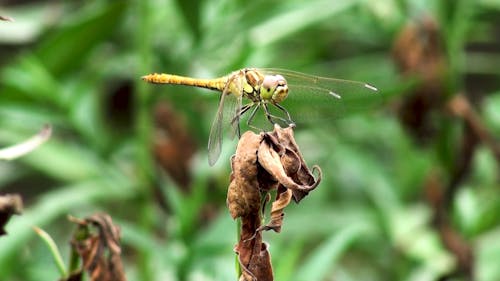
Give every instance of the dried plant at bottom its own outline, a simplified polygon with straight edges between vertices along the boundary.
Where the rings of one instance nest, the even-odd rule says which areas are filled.
[[[0,196],[0,236],[6,234],[4,227],[10,219],[11,216],[15,214],[20,214],[23,208],[22,200],[20,195],[14,194],[8,194]]]
[[[437,22],[429,16],[420,18],[404,27],[396,39],[393,50],[394,60],[398,67],[401,74],[408,78],[415,78],[420,82],[405,98],[401,103],[399,110],[399,120],[418,144],[433,145],[442,152],[441,162],[429,171],[423,188],[426,192],[428,203],[433,207],[433,225],[440,236],[442,243],[455,257],[457,261],[457,267],[441,279],[453,276],[463,276],[467,279],[473,278],[475,260],[473,248],[461,232],[454,227],[451,213],[457,194],[463,183],[469,176],[472,168],[474,156],[476,149],[481,142],[487,146],[500,163],[500,146],[481,119],[471,100],[471,93],[452,92],[448,79],[450,66],[441,32]],[[460,138],[452,143],[447,139],[450,135],[446,132],[451,120],[464,126]]]
[[[433,18],[427,16],[411,22],[402,29],[395,41],[393,49],[393,58],[401,74],[408,78],[410,77],[418,79],[421,83],[407,95],[406,95],[399,108],[399,117],[400,121],[406,130],[413,136],[415,140],[423,144],[427,144],[435,135],[438,130],[434,114],[436,110],[440,109],[445,101],[445,80],[447,69],[447,63],[445,55],[442,36],[439,26]]]
[[[250,132],[243,134],[240,140],[235,154],[232,159],[232,173],[227,198],[227,204],[232,218],[241,218],[241,231],[239,243],[235,247],[242,271],[240,281],[257,281],[273,280],[273,274],[268,246],[262,240],[261,231],[266,230],[273,230],[280,233],[283,222],[284,209],[290,202],[292,198],[298,203],[311,191],[317,187],[321,179],[321,169],[315,165],[311,171],[307,166],[293,137],[293,126],[283,129],[276,125],[273,132],[257,134]],[[276,189],[276,196],[271,208],[270,222],[262,226],[262,212],[270,198],[269,192]],[[317,171],[317,176],[312,175]]]
[[[189,187],[191,183],[190,166],[190,162],[196,151],[196,144],[189,131],[184,120],[181,117],[168,103],[163,102],[157,104],[155,108],[155,125],[154,154],[158,163],[184,191],[189,191]]]
[[[124,281],[126,280],[120,255],[121,254],[120,239],[120,231],[118,227],[114,225],[110,216],[106,214],[95,214],[83,220],[72,218],[69,219],[79,225],[71,242],[72,247],[82,260],[82,268],[72,273],[68,280],[81,280],[83,270],[88,272],[91,281]]]

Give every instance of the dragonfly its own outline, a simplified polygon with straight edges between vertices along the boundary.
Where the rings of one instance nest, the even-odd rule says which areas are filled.
[[[223,126],[230,125],[232,134],[240,136],[240,119],[245,113],[250,112],[246,124],[250,127],[258,129],[251,124],[258,110],[262,109],[267,120],[272,124],[283,123],[290,126],[295,124],[290,114],[282,104],[290,96],[305,96],[305,103],[315,96],[323,98],[321,104],[328,106],[332,105],[332,109],[340,108],[334,104],[341,104],[347,98],[363,98],[378,92],[377,88],[367,83],[363,82],[316,76],[284,69],[266,68],[242,68],[222,77],[211,79],[202,79],[163,73],[153,73],[140,77],[147,82],[157,84],[172,84],[199,87],[221,92],[217,113],[210,130],[208,145],[208,161],[212,167],[221,155]],[[269,108],[276,109],[272,112]],[[282,115],[276,115],[276,111]]]

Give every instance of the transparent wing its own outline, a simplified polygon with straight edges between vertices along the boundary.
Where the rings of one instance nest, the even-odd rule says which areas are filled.
[[[290,108],[294,121],[302,121],[310,119],[315,120],[322,118],[335,118],[344,116],[345,114],[363,110],[374,107],[382,102],[381,97],[375,87],[367,83],[356,81],[346,80],[316,76],[284,69],[267,68],[259,69],[263,74],[281,74],[287,81],[289,88],[289,96],[280,104],[288,109]]]
[[[239,110],[241,103],[241,95],[236,95],[230,92],[231,88],[240,90],[241,92],[243,86],[240,78],[237,74],[233,74],[228,80],[220,98],[216,116],[212,124],[209,137],[208,148],[208,155],[209,165],[213,166],[217,161],[220,156],[222,145],[222,133],[227,126],[233,127],[231,131],[233,136],[237,134],[238,125],[239,120],[236,120],[236,123],[231,126],[231,121],[235,118],[237,110]],[[233,87],[229,87],[231,83],[233,83]]]
[[[225,107],[225,112],[227,112],[227,117],[223,121],[225,125],[228,125],[230,132],[230,137],[232,140],[236,136],[240,137],[240,117],[238,114],[241,108],[242,104],[243,82],[244,77],[242,72],[237,72],[239,73],[234,74],[231,83],[234,85],[231,87],[237,91],[237,93],[230,93],[227,99]]]

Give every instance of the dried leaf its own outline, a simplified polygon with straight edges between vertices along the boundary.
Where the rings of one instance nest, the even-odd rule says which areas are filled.
[[[89,233],[88,237],[73,237],[72,244],[82,258],[83,264],[83,268],[88,272],[91,281],[122,281],[126,280],[123,269],[122,263],[120,257],[121,251],[119,239],[120,239],[120,232],[119,228],[113,225],[111,217],[106,214],[97,214],[82,220],[71,220],[79,224],[79,228],[85,228],[96,227],[97,233]]]
[[[321,180],[321,171],[318,166],[314,166],[312,171],[308,169],[296,143],[293,134],[293,126],[283,129],[278,126],[276,126],[274,131],[265,138],[266,141],[262,143],[259,152],[259,162],[262,166],[265,169],[284,186],[292,190],[294,200],[298,202],[308,194],[312,190],[318,186]],[[316,180],[312,172],[316,170],[319,172]],[[279,151],[282,151],[282,155],[279,155]],[[276,147],[280,149],[271,149]]]
[[[12,215],[16,214],[20,214],[23,208],[22,200],[20,195],[14,194],[9,194],[0,196],[0,236],[6,234],[4,227],[7,223]]]
[[[155,110],[155,125],[154,154],[157,161],[168,173],[176,183],[186,191],[190,185],[191,180],[190,169],[190,162],[192,157],[196,151],[196,144],[193,138],[189,132],[185,122],[181,117],[168,103],[163,102],[156,105]]]
[[[276,232],[281,232],[281,226],[283,221],[284,213],[284,208],[290,203],[292,196],[292,190],[288,189],[281,185],[277,193],[276,200],[272,204],[271,211],[271,215],[270,222],[264,226],[259,228],[258,231],[265,230],[273,230]]]
[[[227,200],[229,210],[233,218],[241,217],[241,228],[240,241],[235,247],[242,272],[239,281],[273,280],[273,275],[268,246],[262,242],[262,230],[273,230],[280,233],[283,220],[284,208],[290,203],[292,196],[297,203],[320,183],[321,173],[319,167],[314,167],[312,171],[308,169],[296,144],[293,137],[293,128],[282,129],[276,125],[274,132],[257,135],[252,132],[246,132],[239,141],[236,153],[232,159],[232,171]],[[261,226],[262,214],[270,197],[268,191],[277,190],[276,198],[272,204],[270,221],[266,226]],[[318,178],[313,177],[313,170],[318,170]],[[263,201],[262,194],[267,194]]]
[[[257,151],[262,140],[262,136],[254,134],[253,132],[247,132],[242,135],[235,155],[232,159],[232,170],[231,179],[228,191],[227,199],[227,203],[230,213],[233,218],[244,217],[253,214],[258,213],[260,209],[261,197],[259,189],[257,158]]]
[[[401,122],[410,133],[420,142],[425,143],[431,139],[437,131],[435,124],[436,123],[431,114],[433,110],[442,108],[446,91],[444,82],[446,77],[447,65],[443,42],[442,34],[437,22],[431,16],[424,16],[414,21],[412,21],[403,28],[395,41],[393,49],[393,57],[401,73],[407,77],[416,78],[420,81],[419,85],[408,95],[406,95],[399,108],[399,118]]]
[[[265,243],[256,243],[254,247],[254,251],[252,253],[251,259],[248,266],[244,270],[239,280],[242,281],[270,281],[274,280],[271,262],[271,257],[268,250],[268,245]]]
[[[321,179],[321,169],[316,165],[313,166],[311,171],[308,169],[304,159],[294,138],[293,133],[293,127],[289,127],[281,130],[276,130],[282,143],[286,143],[287,151],[284,156],[287,158],[281,160],[284,164],[290,165],[290,169],[294,168],[293,164],[297,163],[297,156],[300,164],[298,168],[296,173],[292,175],[295,181],[304,185],[312,187],[308,190],[296,191],[293,192],[293,197],[296,202],[298,202],[320,183]],[[312,176],[316,170],[318,173],[317,177]]]
[[[267,245],[262,242],[262,236],[261,232],[257,232],[261,221],[259,212],[255,214],[246,217],[242,217],[242,229],[239,243],[235,246],[235,252],[237,253],[240,265],[242,269],[242,274],[239,280],[242,281],[254,281],[273,280],[273,274],[270,256]]]

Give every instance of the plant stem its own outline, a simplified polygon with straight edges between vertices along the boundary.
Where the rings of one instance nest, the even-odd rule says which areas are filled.
[[[137,62],[138,60],[137,71],[134,75],[136,95],[135,96],[135,121],[136,143],[136,163],[138,186],[142,191],[140,197],[139,208],[142,228],[146,231],[153,229],[152,214],[150,206],[149,207],[153,180],[153,160],[151,155],[152,133],[152,125],[149,100],[150,93],[146,84],[141,81],[139,77],[150,71],[151,65],[151,50],[150,50],[152,34],[151,35],[152,25],[150,12],[151,10],[151,1],[145,1],[137,0],[133,2],[133,10],[136,11],[137,29],[135,33],[135,45],[138,55]],[[152,254],[146,250],[139,250],[140,257],[138,264],[139,280],[155,280],[152,266]]]

